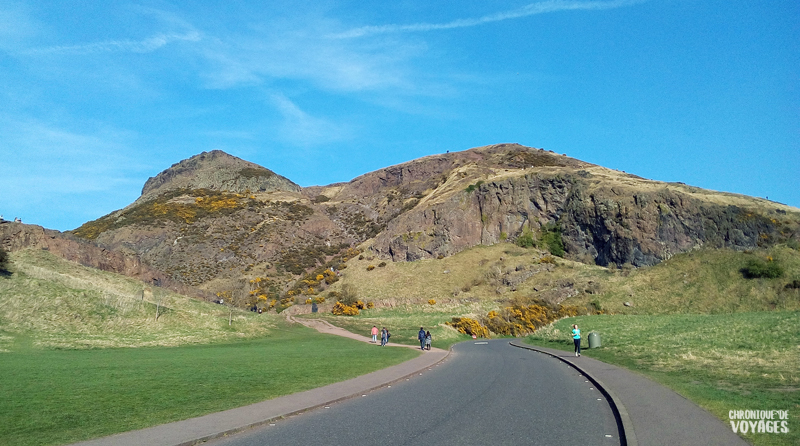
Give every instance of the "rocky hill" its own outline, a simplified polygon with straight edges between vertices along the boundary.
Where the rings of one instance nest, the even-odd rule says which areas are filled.
[[[508,242],[545,247],[559,255],[586,263],[647,266],[700,246],[745,249],[800,239],[800,209],[746,196],[708,191],[681,184],[657,182],[597,166],[547,151],[509,143],[422,158],[366,174],[346,183],[302,188],[269,170],[218,151],[204,153],[178,163],[147,181],[140,198],[129,206],[78,228],[72,234],[106,250],[137,258],[174,281],[215,293],[227,293],[249,302],[257,296],[274,301],[314,295],[328,284],[318,275],[346,267],[346,258],[355,254],[353,248],[367,249],[369,254],[391,262],[446,257],[473,246]]]
[[[301,188],[289,180],[259,165],[236,158],[218,150],[204,152],[175,164],[155,177],[149,178],[144,185],[141,196],[137,201],[148,200],[171,191],[187,189],[202,189],[219,190],[242,193],[252,191],[256,192],[281,191],[299,192]]]

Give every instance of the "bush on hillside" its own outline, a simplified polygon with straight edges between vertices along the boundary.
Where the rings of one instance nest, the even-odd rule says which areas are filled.
[[[766,260],[758,259],[750,259],[747,263],[745,267],[740,270],[744,277],[749,279],[760,278],[778,278],[784,276],[784,270],[781,265],[770,257]]]
[[[557,223],[553,223],[543,226],[540,238],[541,246],[545,247],[552,254],[559,257],[563,257],[565,253],[561,230]]]
[[[451,321],[445,323],[451,326],[463,334],[473,335],[477,337],[488,338],[489,336],[489,330],[478,321],[467,317],[453,317]]]
[[[359,315],[359,308],[355,306],[346,305],[341,302],[336,302],[333,307],[332,314],[337,315]]]
[[[8,267],[9,265],[9,260],[7,252],[1,247],[0,248],[0,275],[8,275],[9,273]]]
[[[535,240],[532,232],[529,228],[525,228],[522,233],[516,240],[516,244],[521,247],[526,248],[531,248],[535,246]]]
[[[543,301],[535,300],[533,304],[527,305],[515,304],[500,311],[490,311],[482,321],[489,330],[498,334],[517,336],[524,336],[556,320],[568,317],[573,317],[586,311],[575,306],[551,305]]]

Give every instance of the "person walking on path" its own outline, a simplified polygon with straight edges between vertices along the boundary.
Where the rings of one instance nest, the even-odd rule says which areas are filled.
[[[580,330],[577,325],[578,324],[573,324],[572,327],[572,335],[575,348],[575,354],[578,358],[582,355],[580,353],[581,349],[581,339]]]
[[[425,346],[427,350],[431,350],[432,336],[429,330],[426,332],[425,341]]]
[[[377,336],[379,331],[378,330],[376,326],[373,326],[371,330],[371,334],[372,338],[371,342],[373,343],[377,343]]]
[[[388,331],[384,326],[381,331],[381,346],[385,346],[388,341]]]
[[[418,339],[420,343],[421,349],[422,350],[426,349],[425,348],[425,341],[426,333],[423,327],[420,327],[420,329],[418,333]]]

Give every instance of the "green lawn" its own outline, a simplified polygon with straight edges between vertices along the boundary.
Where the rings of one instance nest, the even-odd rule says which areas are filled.
[[[232,408],[345,380],[408,360],[419,353],[405,348],[379,349],[367,344],[333,336],[326,336],[300,326],[284,326],[273,330],[269,337],[226,344],[124,349],[66,350],[50,350],[23,348],[0,354],[0,375],[4,377],[0,390],[0,444],[29,445],[63,444],[188,418]]]
[[[595,331],[601,335],[602,348],[583,351],[585,355],[643,373],[652,379],[669,387],[715,414],[728,425],[728,410],[789,410],[789,434],[758,434],[745,436],[756,445],[800,445],[800,312],[790,312],[763,312],[730,314],[618,315],[588,316],[564,319],[542,329],[525,339],[527,343],[572,351],[572,343],[569,334],[571,324],[577,323],[584,334],[584,348],[588,332]]]

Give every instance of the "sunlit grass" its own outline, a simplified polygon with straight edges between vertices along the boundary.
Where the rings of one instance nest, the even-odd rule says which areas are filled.
[[[675,390],[727,422],[728,411],[737,409],[788,410],[790,415],[790,434],[754,434],[746,437],[757,445],[800,445],[800,317],[800,312],[766,312],[704,315],[700,314],[587,316],[561,320],[526,338],[526,342],[571,351],[572,343],[568,334],[572,323],[577,323],[586,334],[593,330],[600,333],[602,348],[585,350],[584,355],[639,371]]]
[[[418,353],[406,348],[375,348],[371,345],[333,336],[323,335],[300,326],[284,326],[279,326],[266,338],[221,344],[163,348],[68,350],[44,350],[33,348],[22,348],[1,355],[0,368],[3,384],[0,388],[0,444],[27,445],[63,444],[188,418],[232,408],[345,380],[411,359]]]

